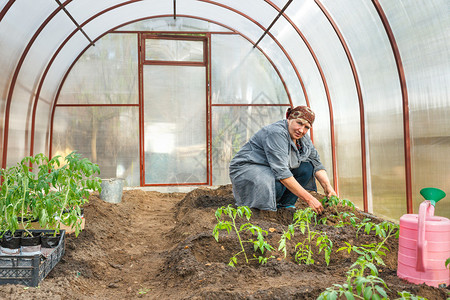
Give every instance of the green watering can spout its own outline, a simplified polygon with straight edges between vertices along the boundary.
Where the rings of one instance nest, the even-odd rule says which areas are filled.
[[[429,188],[422,188],[424,189],[420,190],[420,194],[426,199],[424,200],[429,200],[434,207],[435,205],[435,204],[446,196],[445,192],[439,189],[435,188],[427,187]]]

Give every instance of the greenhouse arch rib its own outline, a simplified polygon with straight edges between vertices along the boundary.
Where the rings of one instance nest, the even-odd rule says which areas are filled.
[[[50,157],[52,152],[51,146],[53,119],[56,105],[60,92],[65,80],[76,62],[82,55],[90,46],[89,44],[76,58],[66,72],[62,79],[60,83],[53,102],[54,104],[52,110],[50,124],[50,133],[49,146],[50,148],[49,153]],[[215,21],[204,18],[192,16],[184,15],[177,15],[180,17],[184,17],[197,19],[207,21],[224,27],[238,34],[244,38],[252,44],[255,43],[248,37],[228,26]],[[291,97],[289,91],[281,74],[276,66],[267,54],[259,47],[257,47],[260,52],[266,57],[280,78],[285,88],[291,107],[292,103]],[[145,18],[138,19],[130,21],[112,28],[95,39],[94,42],[117,28],[119,28],[128,24],[148,19],[165,17],[169,17],[172,15],[160,15],[158,16],[153,16]],[[70,34],[63,43],[58,49],[50,61],[46,69],[44,74],[46,75],[48,71],[56,57],[59,52],[71,37],[75,34],[77,30],[76,30]],[[45,78],[44,75],[39,82],[39,92]],[[36,94],[35,100],[36,106],[39,98],[39,94]],[[96,15],[87,20],[86,22],[90,21],[98,15]],[[35,109],[34,112],[33,116],[35,116]],[[86,24],[83,22],[82,26]]]
[[[306,38],[300,30],[290,18],[283,12],[283,17],[289,22],[303,41],[305,45],[308,49],[313,59],[320,74],[326,95],[329,111],[330,122],[331,144],[332,161],[333,175],[333,182],[334,188],[337,194],[339,194],[339,183],[337,169],[337,165],[336,150],[335,141],[334,120],[334,116],[331,99],[327,82],[324,74],[320,64],[316,55],[314,51]],[[281,9],[269,0],[263,0],[273,7],[276,11],[281,12]]]
[[[386,16],[378,0],[371,0],[374,5],[386,31],[393,53],[395,60],[400,82],[402,96],[403,118],[404,143],[405,163],[406,189],[407,213],[413,213],[412,196],[411,169],[410,135],[409,118],[409,110],[408,95],[405,76],[402,61],[394,35]]]
[[[18,62],[13,75],[9,88],[8,95],[6,100],[5,115],[5,120],[3,140],[3,149],[2,168],[6,168],[7,160],[8,135],[9,129],[9,120],[10,108],[16,82],[20,71],[24,61],[28,53],[34,42],[41,32],[50,21],[62,8],[60,5],[58,8],[54,10],[40,26],[36,31],[28,43],[23,52]],[[68,0],[63,4],[65,5],[71,2],[73,0]],[[31,132],[32,137],[34,132]]]
[[[282,45],[279,42],[270,32],[266,32],[275,42],[280,48],[283,52],[293,68],[300,83],[305,97],[305,101],[306,101],[308,107],[310,106],[309,99],[302,79],[300,74],[299,73],[297,68],[289,55]],[[231,7],[227,6],[223,4],[208,0],[199,0],[197,1],[203,2],[222,7],[242,16],[249,20],[259,27],[265,32],[267,29],[255,20],[243,13]]]
[[[10,0],[5,6],[1,12],[0,13],[0,22],[1,22],[4,16],[5,16],[9,9],[15,1],[16,0]]]
[[[324,6],[319,0],[315,0],[316,3],[326,17],[330,23],[339,39],[348,59],[352,72],[355,83],[358,98],[360,115],[360,127],[361,149],[362,169],[363,191],[363,199],[364,211],[367,212],[368,210],[368,197],[367,184],[368,180],[367,177],[366,146],[365,123],[365,115],[363,98],[362,93],[361,86],[355,64],[352,56],[345,40],[337,25],[329,13]]]
[[[290,58],[286,52],[281,46],[277,41],[277,43],[280,47],[287,57],[295,71],[301,83],[302,87],[306,100],[307,96],[303,83],[297,70],[295,66]],[[132,0],[110,7],[102,12],[95,15],[95,17],[106,11],[108,11],[121,6],[141,1],[142,0]],[[45,24],[49,22],[53,16],[61,9],[60,5],[45,22],[41,26],[45,27]],[[6,146],[4,148],[3,164],[6,165],[6,161],[7,155]],[[34,147],[34,137],[33,133],[35,128],[33,128],[31,137],[33,140],[30,147]],[[8,128],[5,128],[5,139],[4,144],[7,145],[7,134]],[[243,15],[247,18],[259,26],[264,30],[264,28],[259,24],[255,23],[255,21],[247,16]],[[28,43],[28,50],[34,41],[34,39]],[[67,0],[63,5],[64,6],[71,2],[71,0]],[[37,35],[43,29],[41,28],[34,34]],[[20,67],[15,71],[15,75],[20,71]],[[36,103],[33,110],[35,116]],[[7,115],[9,115],[9,107],[7,107]],[[289,96],[286,85],[285,84],[285,88]],[[93,18],[91,16],[90,20]],[[86,22],[85,23],[80,26],[83,26]],[[274,37],[271,35],[272,39]],[[23,54],[25,58],[26,55]],[[274,63],[271,61],[272,65]],[[9,97],[9,102],[11,99]],[[35,122],[33,122],[34,127]],[[257,48],[262,50],[259,47]],[[34,102],[37,103],[37,101]]]

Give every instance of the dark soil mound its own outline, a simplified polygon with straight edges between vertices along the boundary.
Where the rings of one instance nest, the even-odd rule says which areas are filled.
[[[358,256],[353,252],[335,252],[347,242],[356,245],[381,241],[376,235],[357,232],[352,226],[332,227],[338,223],[338,219],[331,217],[336,209],[328,206],[320,217],[327,217],[326,225],[317,225],[313,230],[325,232],[334,244],[329,265],[325,262],[323,252],[318,255],[318,249],[313,245],[315,264],[298,264],[295,260],[295,245],[305,237],[298,230],[287,244],[287,255],[277,251],[279,240],[293,220],[294,211],[287,209],[272,212],[253,210],[250,222],[266,231],[265,241],[274,247],[274,251],[263,253],[267,257],[272,256],[264,266],[253,260],[247,264],[242,254],[238,256],[236,267],[228,266],[229,259],[241,250],[236,234],[221,230],[218,243],[211,233],[217,222],[215,215],[217,208],[234,203],[230,185],[216,189],[200,188],[186,194],[179,193],[167,194],[137,190],[125,191],[121,203],[113,204],[100,200],[97,194],[93,194],[85,208],[86,228],[77,238],[72,235],[67,236],[65,256],[38,288],[28,288],[18,285],[0,285],[0,299],[186,299],[315,299],[328,287],[345,282],[346,272]],[[389,249],[383,259],[387,266],[379,267],[380,276],[388,285],[390,299],[399,298],[396,292],[405,290],[429,299],[446,299],[448,289],[411,284],[396,277],[398,241],[390,238],[385,246]],[[338,211],[352,212],[361,219],[370,217],[375,224],[383,220],[339,205]],[[253,246],[247,243],[244,250],[253,259]],[[251,234],[242,234],[243,241],[251,238]],[[248,221],[239,219],[238,226]],[[321,199],[323,195],[313,194],[316,198]],[[303,203],[298,203],[298,208],[304,208]]]

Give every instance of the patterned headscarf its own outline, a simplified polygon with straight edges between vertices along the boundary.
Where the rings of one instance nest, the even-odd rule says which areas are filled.
[[[292,119],[296,119],[298,118],[303,119],[309,122],[312,127],[312,125],[315,119],[315,115],[314,113],[309,107],[305,106],[298,106],[294,108],[288,108],[287,112],[286,113],[286,117],[288,120]]]

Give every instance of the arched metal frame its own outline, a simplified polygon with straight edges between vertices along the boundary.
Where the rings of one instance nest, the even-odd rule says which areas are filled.
[[[409,111],[408,96],[404,71],[401,58],[393,32],[381,6],[377,0],[371,0],[386,31],[392,49],[398,72],[402,95],[405,162],[407,212],[412,213],[411,161],[410,146]],[[364,108],[361,90],[355,66],[348,47],[342,34],[330,15],[324,6],[319,0],[314,0],[329,21],[337,35],[347,56],[355,81],[360,108],[361,144],[363,179],[364,209],[367,210],[367,182],[366,167],[365,132]],[[22,65],[33,43],[47,23],[62,9],[60,5],[41,25],[30,40],[24,50],[17,64],[10,84],[6,101],[3,136],[3,146],[2,167],[5,168],[7,163],[7,154],[10,107],[16,81]],[[325,75],[324,75],[319,62],[306,38],[285,13],[283,16],[292,26],[307,46],[316,64],[324,85],[330,112],[330,122],[333,168],[333,173],[335,189],[338,190],[337,161],[335,155],[334,127],[332,106]],[[42,85],[50,66],[63,46],[77,30],[70,34],[64,42],[57,50],[47,66],[39,83],[33,107],[31,137],[31,143],[30,148],[32,153],[34,145],[34,137],[36,108],[39,100],[39,96]],[[307,98],[307,93],[297,69],[283,47],[279,44],[280,48],[285,53],[300,81],[306,100]],[[9,0],[0,13],[0,21],[1,21],[16,0]],[[222,4],[207,0],[199,0],[199,1],[221,6],[231,10],[244,16],[244,14]],[[139,1],[141,0],[132,0],[109,7],[108,10]],[[276,11],[281,12],[280,8],[269,0],[263,0],[273,7]],[[176,17],[176,3],[174,0],[174,11],[173,16]],[[64,7],[72,1],[68,0],[61,5]],[[256,21],[247,16],[246,17],[262,28]],[[100,14],[96,14],[89,19],[93,19]],[[275,42],[276,39],[268,33]]]
[[[91,46],[89,44],[74,60],[65,73],[60,83],[54,99],[51,115],[49,139],[49,153],[50,157],[52,153],[52,145],[51,145],[53,129],[53,120],[56,106],[64,106],[62,105],[57,105],[57,100],[66,79],[74,65],[87,49]],[[186,17],[210,22],[221,26],[230,30],[234,33],[240,35],[252,44],[255,44],[250,38],[230,27],[212,20],[203,18],[184,15],[177,15],[180,17]],[[133,20],[117,26],[111,29],[97,37],[94,42],[98,40],[108,33],[112,32],[116,29],[126,25],[132,23],[147,19],[170,17],[173,15],[161,15],[159,16],[155,16]],[[292,101],[288,89],[282,76],[270,57],[259,47],[257,47],[273,66],[284,86],[291,106],[292,106]],[[77,31],[75,29],[68,38],[64,42],[52,58],[51,62],[53,62],[60,50]],[[85,21],[82,25],[83,26],[98,16],[96,15]],[[143,143],[141,135],[140,146],[140,152],[143,153]],[[208,172],[210,183],[212,179],[212,172],[209,168]],[[114,105],[117,106],[139,106],[142,104],[130,104],[128,105]],[[36,105],[39,98],[39,94],[37,94],[35,99]],[[45,78],[42,78],[39,85],[41,87]],[[46,74],[51,65],[49,63],[46,70]],[[224,105],[212,104],[209,106],[222,106]],[[211,161],[211,152],[209,148],[209,158]],[[143,183],[142,172],[141,174],[141,186]],[[211,112],[207,111],[210,119],[211,117]],[[113,106],[108,104],[102,106]],[[127,31],[127,33],[132,33],[132,31]],[[139,103],[142,103],[142,99],[140,99]],[[209,135],[211,135],[211,130],[209,130]],[[103,11],[98,14],[106,13]],[[237,106],[235,105],[225,105],[228,106]],[[163,32],[167,34],[171,32]],[[141,159],[144,156],[140,155]],[[94,106],[100,106],[99,104]],[[251,106],[250,104],[245,106]],[[263,106],[269,106],[268,104]],[[211,121],[209,118],[209,124]]]

